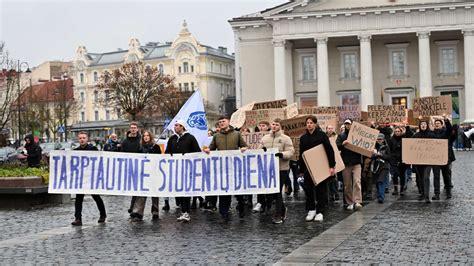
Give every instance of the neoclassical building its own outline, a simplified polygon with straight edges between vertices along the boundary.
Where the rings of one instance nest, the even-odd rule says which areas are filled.
[[[332,106],[350,104],[360,104],[363,111],[370,104],[403,104],[410,108],[414,97],[434,96],[449,94],[453,96],[454,118],[459,121],[474,122],[474,2],[470,0],[361,0],[354,1],[340,0],[295,0],[256,13],[235,18],[229,21],[234,31],[236,52],[236,91],[237,107],[252,101],[262,101],[277,98],[286,98],[290,102],[297,102],[302,106]]]
[[[137,38],[130,38],[127,50],[117,49],[119,50],[103,53],[90,53],[83,45],[77,48],[76,57],[74,61],[75,72],[74,76],[75,82],[75,98],[81,104],[72,131],[88,130],[92,136],[104,136],[113,131],[123,132],[128,126],[121,111],[107,106],[103,106],[99,103],[96,85],[101,74],[105,71],[110,72],[125,63],[139,60],[148,65],[155,66],[165,74],[169,74],[175,78],[175,85],[183,91],[193,91],[197,89],[201,91],[205,102],[209,107],[208,114],[232,113],[235,108],[235,77],[234,56],[228,53],[227,48],[223,47],[215,48],[199,43],[188,29],[185,21],[181,30],[174,41],[164,43],[152,42],[142,45]],[[150,129],[156,133],[161,129],[164,121],[157,121],[156,125]]]

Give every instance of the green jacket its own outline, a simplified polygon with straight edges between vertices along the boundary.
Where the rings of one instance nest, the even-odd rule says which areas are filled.
[[[236,150],[242,147],[247,147],[246,143],[239,132],[235,131],[233,127],[229,127],[228,131],[223,132],[222,130],[218,133],[214,135],[210,145],[209,144],[209,149],[212,150]]]

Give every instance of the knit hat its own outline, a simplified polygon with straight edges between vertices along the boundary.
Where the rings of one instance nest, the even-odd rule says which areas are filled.
[[[183,126],[184,129],[186,129],[186,125],[187,126],[185,121],[181,119],[178,119],[175,123],[175,125],[178,124],[182,126]]]
[[[377,138],[380,139],[385,139],[385,135],[383,133],[379,133]]]

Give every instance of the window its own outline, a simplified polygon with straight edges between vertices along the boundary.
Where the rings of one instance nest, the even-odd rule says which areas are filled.
[[[184,73],[188,73],[189,71],[189,66],[188,62],[184,62],[183,65],[183,71]]]
[[[385,46],[390,49],[388,50],[389,54],[389,74],[390,78],[408,78],[407,55],[407,47],[410,43],[399,43],[395,44],[386,44]]]
[[[181,73],[181,66],[179,66],[178,69],[178,73]]]
[[[110,111],[108,110],[106,110],[106,120],[110,120]]]
[[[456,72],[455,69],[455,49],[446,47],[447,48],[441,48],[441,63],[442,69],[441,73],[447,74],[451,74]]]
[[[116,110],[117,115],[117,119],[121,119],[121,110],[122,109],[118,108]]]
[[[355,52],[352,52],[348,53],[344,53],[342,54],[343,66],[343,70],[342,77],[345,79],[353,79],[357,78],[357,59],[356,54]]]
[[[228,74],[229,70],[229,67],[227,63],[225,66],[225,74],[228,75],[229,73]]]
[[[341,95],[341,105],[360,105],[360,93],[344,93],[342,94]]]
[[[317,97],[316,93],[305,93],[297,95],[297,98],[299,102],[299,106],[301,106],[301,108],[306,107],[310,107],[317,106]]]
[[[309,56],[302,56],[302,68],[303,78],[302,78],[304,81],[315,80],[315,57],[311,55]]]
[[[93,73],[93,78],[94,82],[97,82],[98,80],[98,73],[96,72]]]
[[[94,92],[94,101],[97,103],[99,99],[98,92],[96,89]]]
[[[84,92],[80,92],[80,100],[81,102],[85,102],[85,93]]]
[[[408,105],[408,97],[406,96],[400,96],[398,97],[392,97],[391,100],[392,98],[392,103],[390,104],[395,105],[402,105],[406,107],[407,108],[408,108],[407,103]]]
[[[164,72],[164,65],[163,64],[159,64],[158,69],[159,73],[163,74]]]
[[[81,121],[84,122],[85,120],[85,113],[83,110],[81,113]]]
[[[230,90],[230,85],[228,84],[226,84],[226,88],[227,94],[228,96],[232,95],[231,91]]]
[[[84,74],[82,73],[80,73],[80,83],[83,84],[84,84]]]
[[[95,121],[98,121],[99,119],[99,112],[97,111],[94,112]]]
[[[194,67],[195,66],[191,65],[191,72],[194,72]]]
[[[214,70],[214,63],[212,60],[210,63],[210,72],[213,72]]]
[[[183,84],[179,83],[179,90],[182,91],[182,85]]]
[[[191,82],[191,90],[194,91],[195,90],[194,83],[195,82]]]
[[[189,91],[189,83],[184,83],[184,89],[185,91]]]
[[[224,84],[222,83],[220,83],[221,96],[224,96],[225,94],[224,88]]]

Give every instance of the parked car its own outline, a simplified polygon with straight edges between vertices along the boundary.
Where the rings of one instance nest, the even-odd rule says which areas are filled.
[[[61,146],[61,150],[72,150],[79,146],[79,144],[75,142],[61,142],[59,143]]]
[[[16,160],[17,160],[18,153],[17,152],[14,148],[10,147],[4,147],[0,148],[0,164],[6,163],[8,162],[12,162]]]

